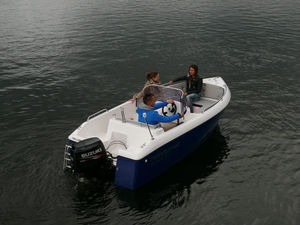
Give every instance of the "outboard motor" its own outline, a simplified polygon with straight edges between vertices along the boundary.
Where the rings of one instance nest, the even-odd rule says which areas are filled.
[[[107,160],[107,153],[104,146],[102,142],[99,138],[93,137],[95,138],[89,138],[79,142],[72,144],[72,146],[70,154],[71,164],[71,168],[76,172],[81,172],[86,169],[88,169]]]

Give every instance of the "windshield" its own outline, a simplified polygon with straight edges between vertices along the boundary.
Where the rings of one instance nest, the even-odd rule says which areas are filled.
[[[182,112],[184,110],[186,106],[186,102],[184,98],[183,97],[183,91],[179,89],[168,86],[156,85],[150,85],[146,87],[143,89],[144,94],[150,93],[154,94],[155,97],[157,101],[166,101],[170,99],[172,99],[175,101],[181,102],[181,108]]]

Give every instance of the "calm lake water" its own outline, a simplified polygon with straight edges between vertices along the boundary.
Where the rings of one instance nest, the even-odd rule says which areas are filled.
[[[176,0],[63,0],[0,0],[0,128],[0,225],[17,224],[203,224],[254,225],[265,224],[300,224],[300,26],[300,1],[296,0],[209,0],[182,1]],[[232,91],[231,102],[210,139],[189,157],[146,186],[134,192],[115,187],[112,175],[105,178],[90,178],[80,182],[62,171],[63,150],[68,135],[82,123],[87,117],[103,108],[110,108],[127,100],[142,88],[145,81],[144,73],[153,70],[159,70],[163,83],[186,73],[188,65],[194,63],[199,65],[201,77],[222,76]]]

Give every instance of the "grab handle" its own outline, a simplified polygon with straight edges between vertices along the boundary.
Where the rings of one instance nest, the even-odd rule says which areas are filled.
[[[96,116],[104,112],[109,111],[107,109],[103,109],[91,115],[87,118],[87,121]]]

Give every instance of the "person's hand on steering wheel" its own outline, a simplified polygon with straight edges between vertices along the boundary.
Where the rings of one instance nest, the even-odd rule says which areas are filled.
[[[173,99],[169,99],[168,102],[169,104],[173,104],[174,102],[174,100]]]

